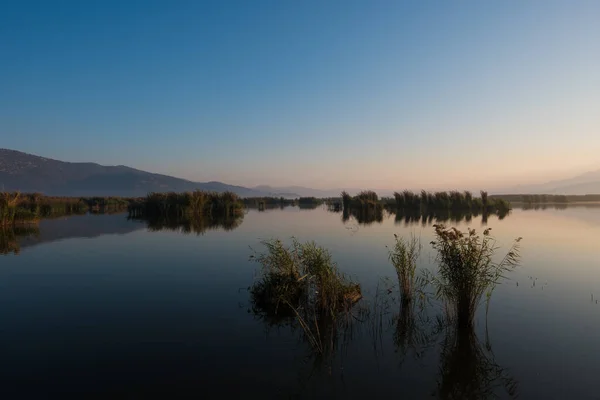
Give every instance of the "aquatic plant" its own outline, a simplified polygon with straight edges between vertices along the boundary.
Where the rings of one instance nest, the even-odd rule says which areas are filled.
[[[341,193],[343,210],[347,212],[350,208],[350,206],[352,198],[345,190]]]
[[[322,331],[319,327],[325,321],[337,321],[339,317],[348,313],[354,304],[362,298],[360,287],[341,272],[333,261],[330,252],[312,242],[301,243],[293,237],[291,246],[287,247],[278,239],[263,241],[262,245],[266,247],[266,252],[251,254],[250,259],[262,265],[260,277],[250,288],[251,300],[255,312],[267,320],[276,321],[294,319],[302,328],[311,345],[322,352],[324,347]]]
[[[416,284],[415,275],[418,257],[422,248],[419,238],[413,235],[406,239],[394,234],[395,244],[393,248],[389,250],[389,259],[396,271],[399,283],[401,298],[403,303],[411,302],[415,294]]]
[[[244,205],[240,198],[235,194],[231,192],[225,192],[221,193],[197,191],[192,192],[178,193],[173,192],[167,193],[151,193],[145,198],[131,203],[128,208],[130,216],[135,217],[154,217],[161,216],[180,217],[188,215],[203,216],[232,216],[237,215],[243,212]]]
[[[346,223],[352,215],[360,224],[367,225],[376,222],[382,222],[383,220],[384,204],[378,197],[377,193],[373,191],[362,191],[352,198],[345,190],[342,194],[343,215],[341,220]]]
[[[520,257],[519,250],[520,237],[516,239],[504,257],[498,262],[493,262],[493,257],[499,248],[495,240],[490,234],[491,228],[484,230],[482,237],[477,234],[475,230],[471,229],[464,233],[455,228],[447,228],[442,224],[434,225],[436,239],[430,243],[437,252],[438,269],[437,274],[428,276],[429,282],[433,284],[436,289],[436,296],[446,301],[448,315],[460,326],[469,327],[473,325],[474,315],[485,294],[488,306],[493,291],[503,278],[505,273],[510,271],[518,265]]]

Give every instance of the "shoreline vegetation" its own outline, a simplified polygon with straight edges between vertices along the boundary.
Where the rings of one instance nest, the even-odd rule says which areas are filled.
[[[84,214],[88,212],[93,213],[112,213],[125,211],[131,200],[127,198],[111,197],[90,197],[86,198],[72,197],[59,197],[47,196],[37,193],[22,194],[18,192],[0,192],[0,226],[6,227],[36,224],[42,219],[59,217],[67,215],[71,215]]]
[[[107,213],[128,212],[131,218],[180,218],[192,216],[217,217],[242,215],[245,209],[256,209],[260,211],[295,206],[301,209],[314,209],[325,204],[331,212],[343,212],[342,218],[345,223],[352,215],[361,225],[383,221],[383,211],[395,214],[398,222],[403,220],[407,222],[458,221],[482,215],[485,220],[490,215],[497,215],[501,219],[508,215],[514,204],[526,209],[543,209],[549,206],[562,209],[568,205],[589,205],[600,204],[600,194],[580,195],[516,194],[490,195],[483,190],[478,197],[467,191],[432,192],[422,191],[418,193],[405,190],[401,192],[395,192],[393,197],[379,197],[375,191],[363,191],[353,196],[343,191],[339,197],[329,198],[301,197],[294,199],[275,197],[242,198],[231,192],[220,193],[199,191],[179,193],[151,193],[142,198],[108,197],[65,197],[45,196],[39,193],[0,192],[0,226],[37,224],[41,219],[89,213]]]

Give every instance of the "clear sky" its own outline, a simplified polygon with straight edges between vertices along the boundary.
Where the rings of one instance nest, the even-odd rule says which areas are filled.
[[[509,183],[536,182],[600,168],[600,1],[507,0],[491,1],[290,1],[178,1],[124,0],[54,1],[0,0],[0,146],[69,161],[91,161],[111,165],[121,164],[200,181],[219,180],[235,184],[307,185],[313,187],[425,188],[442,186],[491,188]]]

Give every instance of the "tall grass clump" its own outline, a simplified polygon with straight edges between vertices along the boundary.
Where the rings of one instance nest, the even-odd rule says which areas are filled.
[[[342,204],[344,210],[349,210],[352,198],[346,191],[341,192]]]
[[[359,224],[369,224],[375,222],[382,222],[384,207],[383,202],[379,198],[376,192],[372,191],[362,191],[352,198],[345,190],[342,194],[343,215],[342,219],[345,223],[352,216],[357,220]]]
[[[22,206],[23,196],[18,192],[13,193],[5,192],[0,192],[0,226],[13,226],[17,224],[22,224],[35,223],[38,219],[38,215],[33,212],[28,208]]]
[[[250,289],[251,299],[255,312],[273,323],[293,320],[299,323],[312,345],[317,349],[323,349],[323,326],[334,326],[339,317],[345,315],[362,296],[360,286],[341,273],[328,250],[311,242],[302,243],[294,238],[290,247],[286,247],[281,240],[270,240],[261,242],[266,249],[263,253],[254,253],[250,259],[262,265],[260,277]],[[335,336],[335,329],[328,329],[330,340]]]
[[[422,190],[420,194],[405,190],[402,192],[395,192],[394,195],[395,204],[397,213],[403,215],[413,215],[430,216],[428,215],[442,216],[452,214],[458,216],[479,213],[483,213],[503,215],[507,215],[511,208],[510,203],[504,199],[488,197],[487,192],[483,191],[480,192],[481,197],[475,198],[471,192],[467,191],[461,192],[457,191],[441,192],[437,192],[433,193]]]
[[[174,193],[176,192],[164,193],[150,193],[143,199],[130,203],[128,210],[131,217],[163,217],[178,218],[188,216],[208,216],[215,217],[240,215],[243,211],[244,205],[240,198],[235,194],[230,192],[217,193],[213,192],[193,191],[195,192]]]
[[[415,295],[416,283],[416,279],[415,275],[418,257],[422,248],[419,238],[411,235],[409,239],[406,239],[394,234],[395,244],[393,248],[389,250],[389,259],[396,271],[399,283],[401,299],[403,304],[410,303]]]
[[[490,235],[491,228],[484,230],[483,236],[479,236],[473,228],[464,233],[455,228],[447,228],[442,224],[434,225],[435,231],[435,240],[431,242],[433,249],[437,251],[438,273],[430,277],[430,281],[436,289],[436,296],[446,301],[446,308],[448,315],[461,327],[472,327],[475,313],[485,294],[487,300],[486,304],[489,305],[489,300],[495,287],[504,278],[506,273],[514,269],[520,261],[519,246],[521,238],[516,239],[504,257],[496,263],[493,258],[498,249],[495,239]]]

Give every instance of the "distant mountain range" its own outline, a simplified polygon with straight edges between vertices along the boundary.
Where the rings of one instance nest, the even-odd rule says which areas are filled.
[[[199,190],[222,192],[231,191],[243,197],[258,197],[269,196],[290,198],[305,197],[338,197],[343,189],[352,194],[359,192],[358,188],[341,188],[326,190],[314,189],[300,186],[274,187],[263,185],[251,188],[231,185],[214,181],[201,183],[164,175],[151,173],[124,166],[104,166],[94,163],[74,163],[55,160],[8,149],[0,149],[0,191],[40,192],[47,195],[64,196],[120,196],[133,197],[144,196],[150,192],[177,192]],[[600,194],[600,170],[586,173],[573,178],[548,182],[543,184],[526,185],[516,186],[492,193],[569,194]],[[379,196],[391,196],[393,191],[377,190]]]
[[[521,185],[505,189],[503,193],[524,194],[556,194],[575,195],[596,194],[600,194],[600,170],[587,172],[569,179],[555,180],[541,184]]]
[[[0,149],[0,190],[28,192],[40,192],[46,195],[63,196],[118,196],[133,197],[144,196],[150,192],[166,192],[173,191],[177,192],[199,190],[222,192],[231,191],[243,197],[264,196],[272,194],[248,188],[217,182],[200,183],[164,175],[151,173],[124,166],[104,166],[94,163],[80,163],[64,162],[7,149]]]

